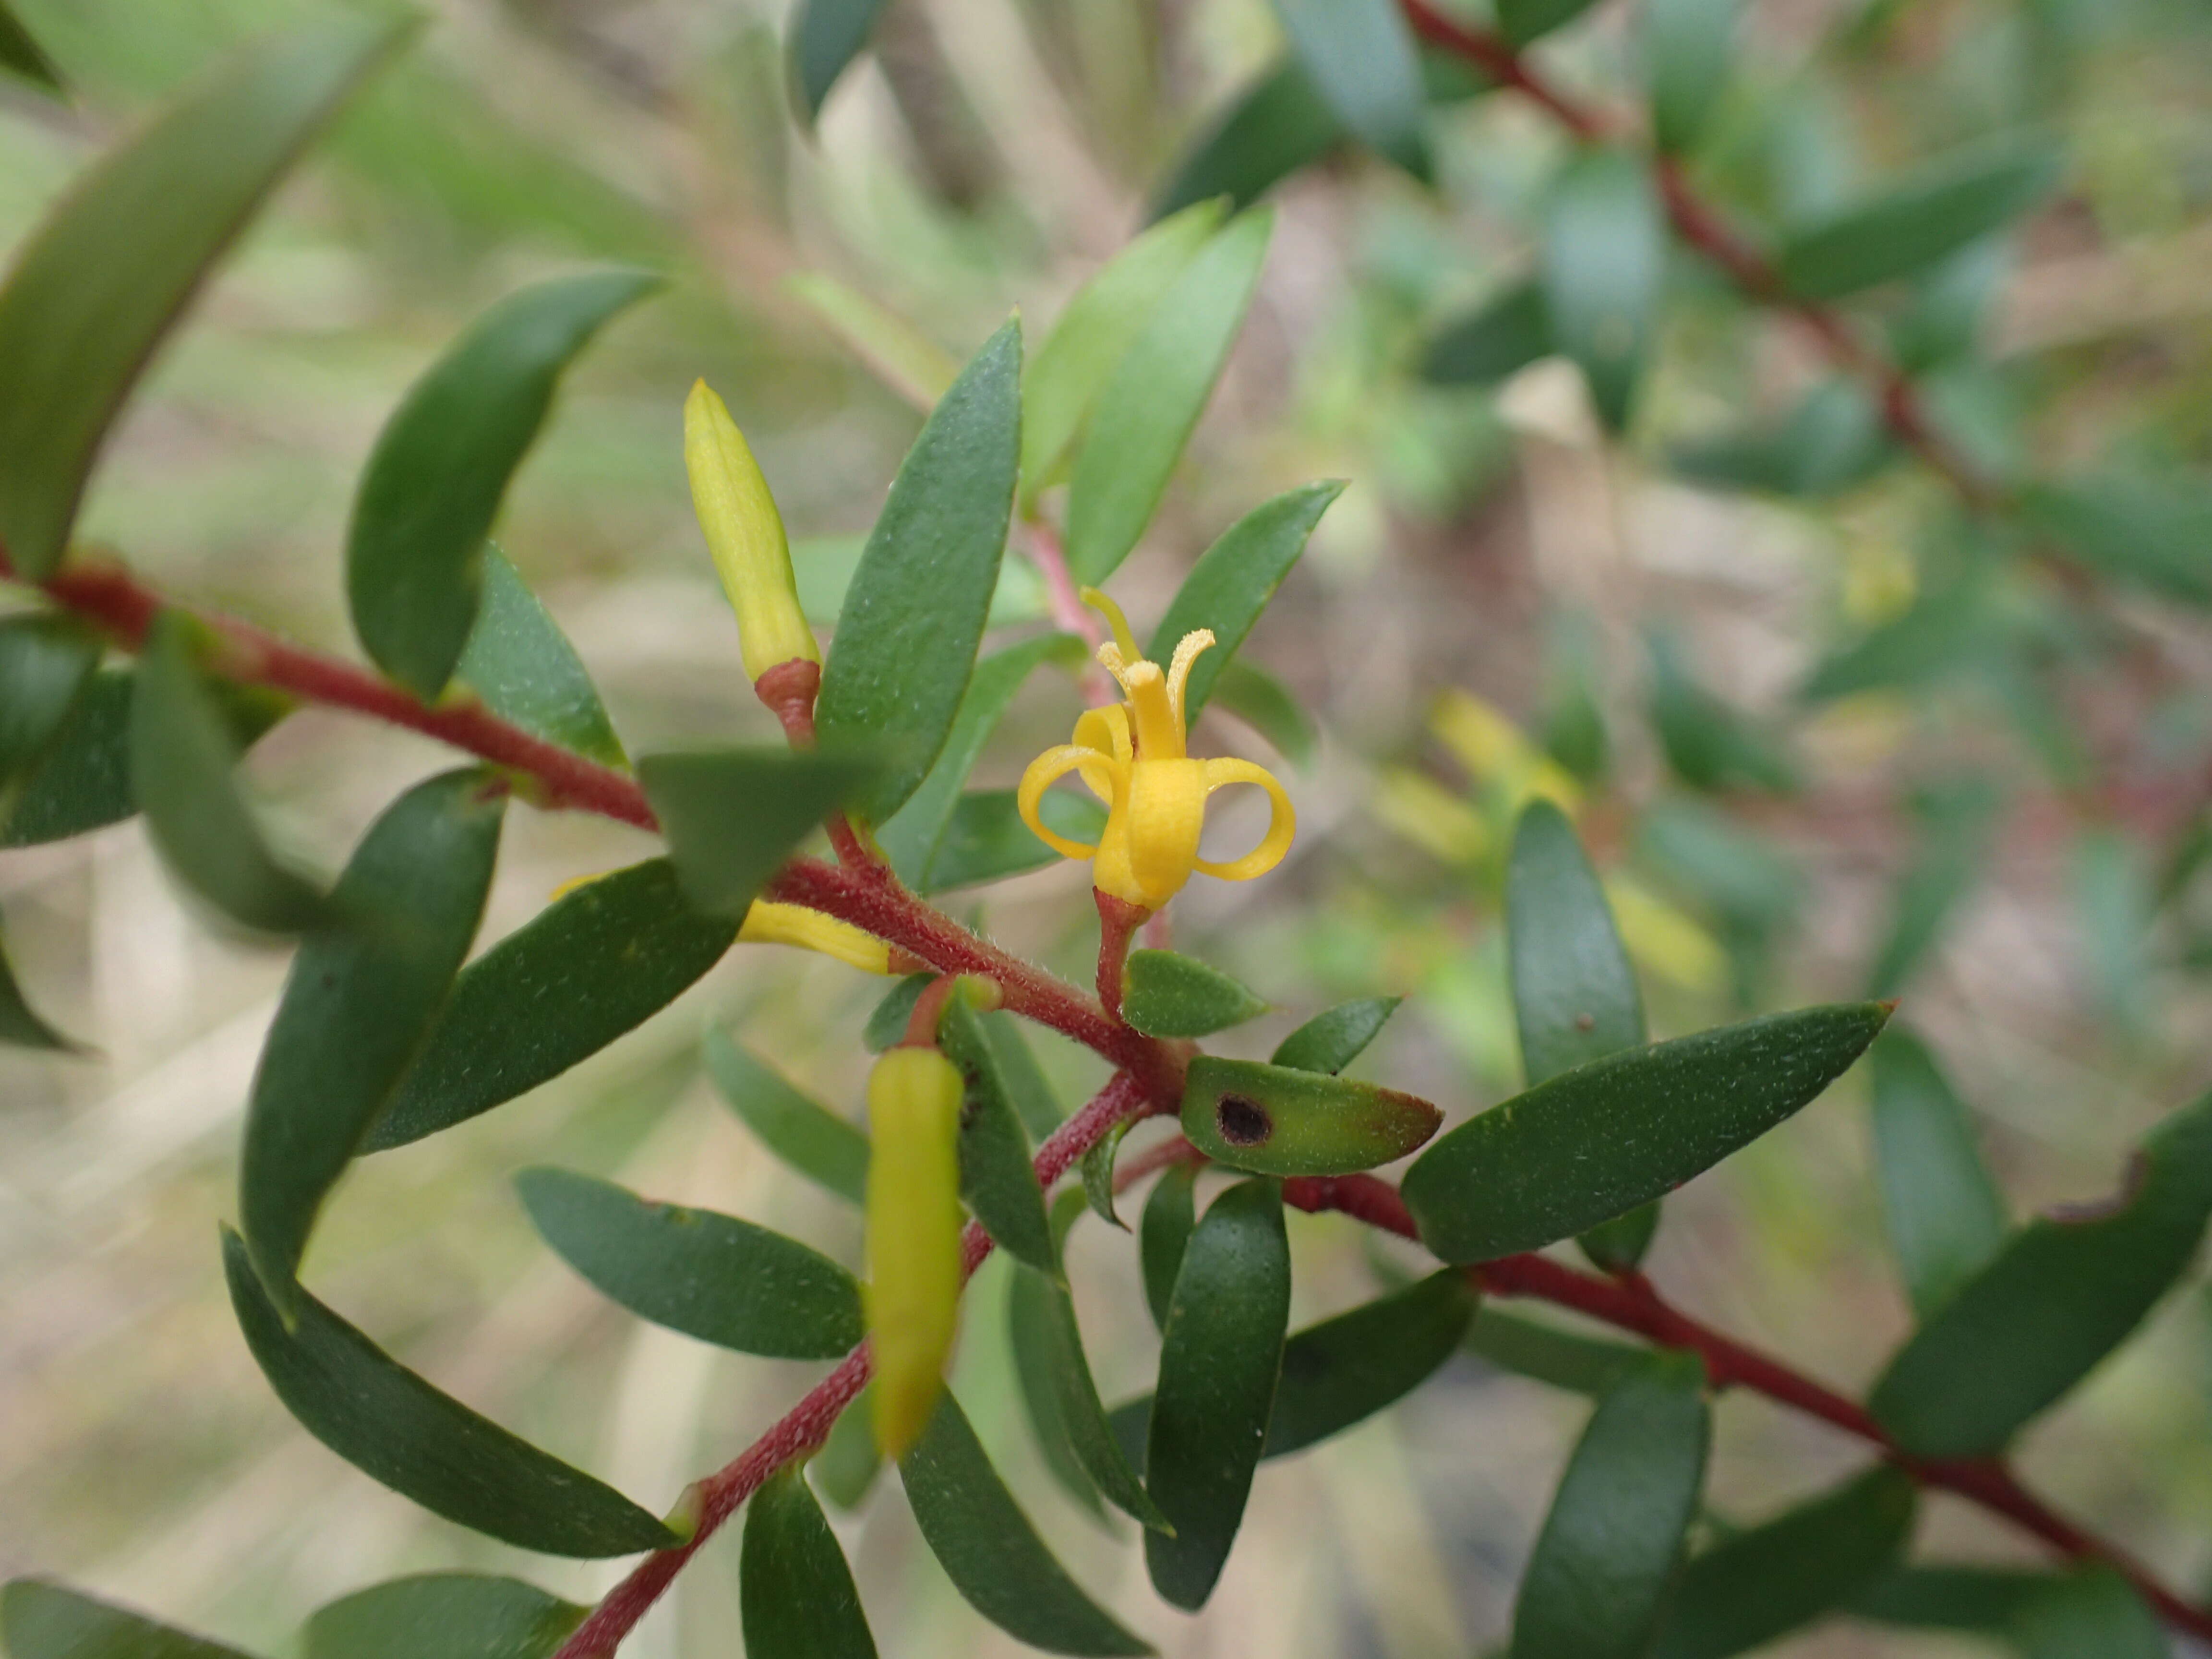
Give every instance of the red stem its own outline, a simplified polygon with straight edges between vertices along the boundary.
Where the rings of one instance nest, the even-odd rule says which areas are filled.
[[[1095,976],[1096,989],[1103,1011],[1117,1025],[1122,1024],[1123,973],[1133,939],[1151,912],[1094,887],[1093,895],[1100,921],[1100,942]]]

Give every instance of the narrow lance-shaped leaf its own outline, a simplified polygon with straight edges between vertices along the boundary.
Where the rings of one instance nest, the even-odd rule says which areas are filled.
[[[836,82],[866,46],[886,0],[801,0],[792,13],[788,31],[787,53],[793,99],[803,121],[811,125]]]
[[[2203,556],[2206,526],[2212,522],[2212,490],[2197,476],[2117,473],[2056,483],[2033,485],[2021,492],[2020,515],[2033,533],[2045,538],[2091,573],[2196,605],[2212,605],[2212,576]]]
[[[2085,1565],[2040,1586],[2024,1597],[2008,1623],[2005,1632],[2021,1659],[2168,1659],[2173,1650],[2161,1623],[2124,1577],[2112,1565],[2100,1563]]]
[[[6,801],[10,789],[48,748],[94,673],[100,654],[100,641],[85,626],[67,617],[41,615],[14,617],[0,623],[0,801]]]
[[[145,365],[208,271],[243,229],[263,198],[356,85],[411,33],[411,24],[342,11],[262,42],[232,58],[131,137],[107,152],[58,204],[19,253],[0,297],[0,546],[20,574],[40,580],[58,566],[100,445]]]
[[[1516,48],[1525,46],[1578,17],[1593,5],[1595,0],[1498,0],[1497,10],[1499,27],[1509,43]]]
[[[482,603],[453,673],[495,714],[531,732],[606,765],[626,767],[627,757],[586,669],[567,637],[498,547],[487,545],[482,560]]]
[[[1165,1170],[1148,1197],[1140,1218],[1139,1232],[1140,1267],[1147,1307],[1157,1328],[1164,1330],[1176,1277],[1196,1219],[1194,1191],[1199,1166],[1194,1163],[1180,1163]]]
[[[1833,301],[1927,268],[2008,223],[2047,194],[2057,178],[2057,157],[2046,149],[2008,148],[1973,151],[1942,160],[1895,184],[1886,194],[1797,229],[1779,249],[1776,261],[1784,286],[1794,297],[1811,301]]]
[[[739,1564],[742,1628],[747,1659],[874,1659],[876,1649],[845,1557],[799,1466],[789,1466],[769,1480],[749,1500]]]
[[[813,312],[882,384],[924,415],[931,411],[958,376],[961,366],[951,353],[908,319],[863,293],[818,272],[801,272],[785,278],[784,289]],[[805,578],[801,577],[802,599],[805,597]]]
[[[1096,1484],[1076,1454],[1054,1373],[1059,1361],[1053,1304],[1056,1286],[1049,1276],[1017,1265],[1006,1275],[1007,1334],[1016,1380],[1036,1443],[1048,1470],[1068,1497],[1094,1517],[1103,1520],[1107,1509]],[[1060,1194],[1053,1211],[1056,1231],[1064,1231],[1071,1202],[1079,1213],[1088,1203],[1081,1193],[1073,1190]]]
[[[741,920],[762,887],[805,836],[831,811],[856,796],[877,774],[856,758],[766,749],[733,749],[647,756],[639,760],[637,773],[669,842],[671,856],[682,890],[693,904],[711,915]]]
[[[1892,1028],[1872,1048],[1873,1110],[1877,1179],[1881,1193],[1886,1228],[1917,1314],[1925,1320],[2002,1249],[2008,1223],[2003,1201],[1979,1154],[1965,1107],[1925,1047],[1909,1033]]]
[[[1640,11],[1645,80],[1649,91],[1655,139],[1662,151],[1678,155],[1692,148],[1703,134],[1726,88],[1741,0],[1646,0]]]
[[[1062,1123],[1066,1110],[1030,1046],[1018,1020],[1012,1013],[1001,1012],[980,1015],[984,1035],[998,1063],[1000,1073],[1019,1116],[1032,1141],[1041,1142]]]
[[[1971,778],[1921,793],[1915,802],[1920,828],[1911,860],[1895,888],[1890,927],[1869,975],[1868,994],[1881,998],[1899,995],[1940,936],[1944,924],[1982,871],[1999,801],[1996,789],[1984,779]]]
[[[1349,1174],[1389,1163],[1418,1149],[1436,1133],[1443,1116],[1432,1103],[1402,1092],[1323,1073],[1201,1054],[1188,1066],[1181,1119],[1185,1136],[1210,1158],[1232,1168],[1278,1176]]]
[[[1030,1267],[1056,1277],[1060,1271],[1058,1255],[1025,1133],[975,1011],[959,996],[947,1006],[939,1029],[940,1046],[961,1073],[964,1088],[959,1142],[960,1195],[994,1242]]]
[[[288,1315],[298,1293],[294,1279],[321,1204],[389,1102],[446,998],[481,918],[502,823],[505,796],[479,769],[462,769],[430,779],[405,793],[374,822],[350,860],[332,897],[345,925],[313,937],[297,953],[251,1087],[240,1176],[240,1212],[254,1267]]]
[[[0,1637],[12,1659],[247,1659],[238,1650],[201,1638],[55,1583],[32,1578],[18,1578],[0,1589]]]
[[[560,1599],[517,1579],[438,1571],[400,1578],[370,1587],[323,1607],[309,1619],[304,1631],[304,1659],[388,1659],[403,1653],[411,1659],[549,1659],[586,1616],[588,1608]]]
[[[880,1469],[882,1461],[873,1432],[873,1401],[870,1386],[861,1390],[838,1417],[820,1451],[810,1462],[812,1480],[824,1498],[842,1510],[854,1510],[864,1501]]]
[[[1467,1347],[1494,1367],[1569,1391],[1594,1396],[1602,1394],[1626,1370],[1642,1363],[1650,1351],[1619,1342],[1582,1335],[1486,1305],[1478,1310],[1468,1333]]]
[[[1085,1153],[1080,1164],[1080,1177],[1089,1206],[1099,1218],[1123,1231],[1129,1231],[1115,1209],[1115,1170],[1119,1147],[1132,1125],[1133,1120],[1124,1120],[1115,1124]]]
[[[0,68],[4,68],[20,77],[58,93],[65,90],[58,71],[40,46],[7,4],[0,3]]]
[[[1553,338],[1583,368],[1599,415],[1609,429],[1624,429],[1652,335],[1664,272],[1665,229],[1656,197],[1644,163],[1620,149],[1594,149],[1576,158],[1552,186],[1545,205],[1540,272]]]
[[[1017,1274],[1030,1301],[1047,1382],[1053,1395],[1054,1414],[1089,1483],[1116,1507],[1149,1528],[1172,1530],[1114,1436],[1085,1356],[1072,1298],[1066,1286],[1024,1268]]]
[[[1533,278],[1505,288],[1468,313],[1448,321],[1431,337],[1420,365],[1421,376],[1431,384],[1447,386],[1488,386],[1504,380],[1557,350],[1543,283]]]
[[[1906,1627],[1996,1632],[2003,1629],[2031,1596],[2056,1580],[2057,1574],[2033,1569],[1929,1565],[1894,1566],[1849,1598],[1845,1607],[1851,1617]]]
[[[859,1127],[814,1102],[718,1029],[705,1038],[704,1055],[708,1071],[724,1099],[770,1151],[801,1174],[855,1205],[864,1202],[870,1151],[867,1137]]]
[[[398,1364],[360,1332],[305,1292],[297,1292],[289,1325],[270,1298],[238,1236],[225,1231],[225,1267],[233,1305],[249,1347],[280,1400],[311,1434],[368,1475],[434,1513],[502,1541],[551,1554],[592,1559],[666,1547],[676,1540],[663,1524],[619,1492],[502,1430]]]
[[[1275,0],[1275,7],[1298,62],[1340,123],[1371,149],[1425,181],[1432,174],[1432,161],[1424,127],[1427,101],[1411,28],[1394,0]]]
[[[415,384],[384,428],[364,469],[354,507],[347,548],[347,590],[356,629],[373,661],[427,701],[441,694],[469,639],[480,602],[482,556],[508,483],[546,418],[558,380],[570,362],[613,315],[660,283],[660,277],[638,271],[613,271],[555,280],[523,290],[496,305]]]
[[[1278,182],[1333,152],[1347,137],[1332,108],[1295,57],[1285,57],[1234,96],[1190,144],[1154,191],[1151,210],[1156,220],[1222,196],[1236,209],[1247,207]]]
[[[1311,766],[1318,743],[1312,721],[1287,686],[1273,675],[1240,658],[1231,658],[1216,678],[1210,702],[1243,721],[1296,767],[1303,769]]]
[[[1668,459],[1677,477],[1719,489],[1760,492],[1808,500],[1834,495],[1866,482],[1898,453],[1878,405],[1864,386],[1838,378],[1817,386],[1781,418],[1756,418],[1747,427],[1669,448]]]
[[[1266,1012],[1268,1006],[1237,981],[1204,963],[1170,951],[1145,949],[1131,952],[1125,963],[1123,983],[1123,1018],[1139,1031],[1163,1039],[1200,1037],[1253,1018]]]
[[[53,1026],[33,1008],[17,981],[4,949],[4,940],[0,940],[0,1044],[67,1053],[82,1052],[82,1046]]]
[[[1403,999],[1395,996],[1365,999],[1339,1005],[1306,1022],[1285,1038],[1271,1056],[1271,1063],[1278,1066],[1334,1074],[1341,1072],[1372,1042]]]
[[[1671,633],[1655,629],[1649,639],[1652,674],[1651,713],[1670,767],[1691,787],[1714,793],[1742,787],[1787,793],[1798,787],[1795,769],[1771,737],[1694,678],[1680,643]]]
[[[1808,1104],[1874,1041],[1889,1016],[1883,1004],[1815,1006],[1593,1060],[1485,1112],[1438,1139],[1409,1170],[1401,1188],[1426,1244],[1446,1261],[1469,1264],[1542,1247],[1638,1207],[1684,1183]]]

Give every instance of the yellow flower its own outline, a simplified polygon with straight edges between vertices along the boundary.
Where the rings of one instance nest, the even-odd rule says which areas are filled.
[[[959,1071],[936,1048],[902,1046],[885,1052],[871,1073],[867,1091],[872,1149],[866,1189],[865,1249],[869,1276],[863,1301],[873,1370],[873,1430],[880,1450],[895,1461],[920,1437],[941,1392],[943,1369],[956,1333],[961,1267],[957,1142],[964,1085]]]
[[[1187,884],[1194,870],[1224,879],[1247,880],[1267,872],[1285,857],[1295,832],[1295,813],[1286,793],[1273,775],[1254,763],[1237,758],[1194,759],[1186,755],[1185,690],[1193,663],[1215,640],[1210,629],[1194,630],[1179,642],[1166,672],[1140,655],[1119,607],[1096,589],[1084,588],[1081,598],[1108,617],[1115,638],[1098,647],[1097,659],[1121,685],[1127,701],[1081,715],[1070,744],[1050,749],[1029,765],[1017,797],[1022,818],[1037,836],[1067,859],[1092,860],[1094,884],[1102,892],[1147,909],[1158,909]],[[1198,857],[1206,799],[1217,789],[1242,782],[1266,789],[1273,806],[1267,833],[1251,852],[1226,864]],[[1038,813],[1044,790],[1072,771],[1109,807],[1108,825],[1096,847],[1075,842],[1047,829]]]
[[[702,380],[696,382],[684,408],[685,458],[696,514],[738,622],[742,653],[748,675],[757,682],[769,671],[789,661],[820,662],[819,647],[797,599],[786,530],[765,480],[726,405]]]

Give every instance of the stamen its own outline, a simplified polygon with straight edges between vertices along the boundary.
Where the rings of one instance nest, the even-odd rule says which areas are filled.
[[[1115,602],[1100,590],[1088,586],[1080,588],[1079,596],[1085,604],[1097,611],[1107,619],[1114,636],[1114,641],[1124,663],[1133,664],[1142,659],[1143,653],[1136,644],[1123,612]]]
[[[1186,634],[1176,647],[1167,676],[1168,695],[1177,721],[1187,725],[1185,708],[1187,683],[1196,658],[1217,642],[1212,630],[1202,629]]]

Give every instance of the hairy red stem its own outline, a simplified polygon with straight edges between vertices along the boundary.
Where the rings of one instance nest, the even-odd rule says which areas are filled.
[[[1122,1006],[1124,971],[1133,938],[1152,912],[1094,887],[1093,895],[1100,922],[1100,941],[1095,975],[1096,990],[1104,1012],[1118,1024],[1123,1023]]]

